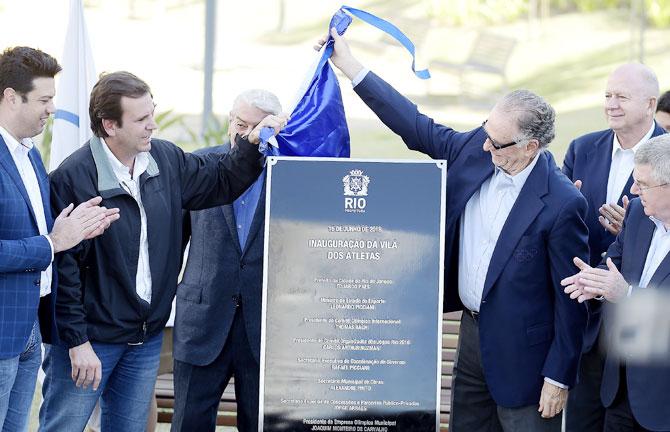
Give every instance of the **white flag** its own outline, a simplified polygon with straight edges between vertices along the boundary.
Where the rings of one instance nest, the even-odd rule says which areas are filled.
[[[82,0],[70,0],[70,11],[62,64],[63,70],[59,77],[59,83],[56,96],[56,112],[54,118],[49,170],[54,170],[68,156],[84,144],[92,135],[88,112],[90,91],[97,80],[95,71],[92,52],[84,17]]]

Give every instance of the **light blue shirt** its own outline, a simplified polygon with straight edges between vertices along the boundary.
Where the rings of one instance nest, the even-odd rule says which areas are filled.
[[[240,244],[240,248],[244,250],[252,221],[256,211],[263,187],[265,179],[265,169],[253,184],[239,197],[234,201],[233,206],[238,237]]]
[[[460,230],[459,259],[459,278],[458,285],[460,298],[464,306],[473,311],[479,311],[486,277],[492,256],[502,229],[506,222],[510,212],[520,193],[526,181],[536,164],[539,156],[539,152],[528,166],[514,176],[508,174],[496,167],[493,175],[485,181],[480,188],[468,201],[462,215]]]

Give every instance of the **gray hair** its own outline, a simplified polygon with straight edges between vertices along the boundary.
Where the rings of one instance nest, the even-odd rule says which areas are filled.
[[[240,102],[244,102],[268,114],[277,115],[283,110],[280,102],[276,95],[266,90],[260,89],[250,89],[239,94],[235,99],[233,106],[233,110]]]
[[[528,140],[535,139],[539,142],[539,147],[542,149],[546,148],[555,136],[555,130],[554,126],[555,116],[555,111],[543,98],[528,90],[521,89],[511,92],[504,96],[500,103],[501,110],[515,114],[520,135],[516,140],[521,144],[525,144]]]
[[[670,183],[670,134],[665,134],[650,139],[640,145],[639,149],[635,153],[634,161],[636,165],[649,165],[652,169],[652,175],[657,182],[662,183]]]

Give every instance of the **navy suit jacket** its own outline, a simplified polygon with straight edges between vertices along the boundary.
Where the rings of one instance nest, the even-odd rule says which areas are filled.
[[[573,256],[588,258],[587,231],[585,223],[586,201],[556,166],[551,156],[541,153],[505,223],[495,248],[486,277],[480,310],[480,345],[484,372],[491,394],[498,405],[506,407],[518,407],[538,403],[544,376],[570,386],[575,384],[587,314],[585,306],[571,300],[563,292],[559,280],[574,273]],[[436,159],[445,159],[448,163],[446,204],[445,251],[445,311],[462,309],[458,291],[458,268],[460,218],[467,202],[494,170],[490,154],[482,149],[487,136],[481,127],[462,133],[438,124],[418,111],[416,106],[373,73],[369,73],[355,88],[356,92],[387,126],[400,136],[409,148],[426,154]]]
[[[571,181],[582,180],[581,192],[587,200],[588,206],[586,221],[589,230],[590,266],[596,266],[602,261],[602,255],[614,241],[615,237],[603,228],[598,221],[599,209],[606,201],[609,172],[610,171],[614,132],[610,129],[584,135],[572,141],[565,156],[563,164],[563,171]],[[584,351],[589,351],[597,339],[602,318],[601,313],[602,307],[590,308],[589,321],[585,338]],[[623,197],[625,195],[631,198],[636,196],[629,192],[633,181],[631,174],[617,202],[621,206]],[[655,127],[651,137],[664,134],[665,130],[655,123]]]
[[[4,139],[0,136],[0,359],[18,356],[25,348],[34,323],[37,318],[40,301],[41,272],[47,269],[51,261],[51,248],[47,239],[40,235],[35,215],[25,186]],[[39,183],[48,231],[53,225],[49,196],[48,178],[37,147],[33,147],[28,154]],[[46,297],[44,303],[45,307],[40,309],[40,321],[45,342],[51,342],[51,336],[55,324],[52,304],[49,300],[51,296]],[[52,283],[52,291],[54,296],[56,283]],[[55,281],[56,272],[54,267],[53,273]]]
[[[662,364],[651,364],[637,365],[633,363],[626,365],[626,382],[631,410],[635,418],[643,427],[653,430],[670,430],[670,417],[667,412],[670,405],[670,367],[666,362]],[[639,283],[655,228],[654,224],[645,213],[639,198],[630,201],[622,230],[608,250],[607,254],[620,271],[627,282],[635,287]],[[601,392],[602,403],[608,408],[614,402],[620,383],[620,363],[614,357],[608,355],[605,362]],[[670,292],[670,254],[668,254],[653,275],[646,289],[656,289]],[[632,295],[642,289],[633,289]],[[606,308],[612,307],[607,303]]]
[[[177,289],[174,337],[174,358],[180,361],[200,366],[208,365],[220,354],[227,339],[236,312],[237,295],[241,298],[246,333],[254,357],[260,364],[260,347],[265,201],[265,193],[263,188],[250,228],[245,248],[240,247],[232,204],[190,212],[190,248],[184,275]],[[230,145],[225,145],[206,149],[195,152],[202,155],[213,152],[218,153],[229,151]]]

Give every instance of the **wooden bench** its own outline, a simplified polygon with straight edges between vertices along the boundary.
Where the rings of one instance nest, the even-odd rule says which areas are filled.
[[[516,40],[512,38],[488,32],[482,32],[477,35],[465,63],[455,63],[443,60],[432,60],[429,65],[431,71],[435,70],[457,74],[460,88],[460,95],[475,95],[481,92],[480,87],[473,79],[475,74],[481,74],[492,75],[500,79],[503,92],[508,90],[508,81],[506,72],[507,64],[515,48]],[[430,86],[427,90],[430,94]]]
[[[443,314],[443,323],[442,364],[440,415],[441,431],[447,431],[450,411],[452,375],[459,330],[461,312]],[[173,374],[165,374],[159,376],[156,383],[156,397],[158,404],[158,423],[170,423],[172,419],[174,404]],[[219,405],[217,420],[217,426],[236,426],[236,408],[233,379],[223,393]]]

